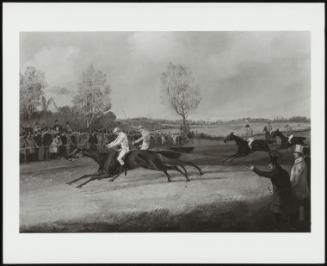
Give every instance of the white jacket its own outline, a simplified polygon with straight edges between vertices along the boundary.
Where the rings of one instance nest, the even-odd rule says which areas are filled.
[[[120,146],[122,150],[123,149],[128,151],[129,149],[128,139],[126,134],[124,132],[120,132],[115,140],[108,144],[107,147],[110,148],[118,146]]]
[[[148,130],[142,129],[141,131],[141,135],[142,135],[139,139],[135,140],[134,143],[138,143],[142,141],[143,141],[142,144],[142,148],[144,149],[148,149],[150,145],[150,132]]]

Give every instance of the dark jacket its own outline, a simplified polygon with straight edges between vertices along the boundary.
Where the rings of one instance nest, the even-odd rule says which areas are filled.
[[[60,136],[62,143],[62,145],[66,145],[67,143],[67,139],[66,135],[62,135]]]
[[[97,135],[92,134],[89,138],[89,139],[88,141],[92,150],[97,150],[97,146],[96,145],[98,144],[98,140],[96,136]]]
[[[41,134],[35,134],[34,136],[34,140],[37,145],[40,146],[42,145],[42,138]]]
[[[50,133],[45,133],[43,137],[43,145],[48,147],[49,146],[51,145],[52,141],[52,137]]]
[[[290,206],[291,200],[291,188],[290,177],[287,171],[280,166],[281,165],[276,164],[271,171],[262,171],[256,168],[252,170],[260,176],[268,178],[271,180],[273,187],[273,196],[272,211],[275,212],[288,211]]]

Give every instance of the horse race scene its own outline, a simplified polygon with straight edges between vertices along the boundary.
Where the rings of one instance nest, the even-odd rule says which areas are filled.
[[[303,31],[233,31],[109,32],[20,32],[20,122],[19,147],[20,169],[19,227],[20,233],[83,232],[311,232],[310,181],[311,176],[310,69],[310,33]]]

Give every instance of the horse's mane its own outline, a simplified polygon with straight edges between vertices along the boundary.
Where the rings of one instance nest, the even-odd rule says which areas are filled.
[[[242,138],[243,137],[238,136],[233,133],[232,135],[234,136],[236,142],[238,139],[239,141],[248,142]]]
[[[278,136],[284,139],[288,139],[287,138],[280,130],[277,130],[273,133],[277,134],[275,135]]]

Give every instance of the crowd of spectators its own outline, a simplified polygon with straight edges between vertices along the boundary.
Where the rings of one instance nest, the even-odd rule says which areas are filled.
[[[34,127],[29,127],[21,128],[20,137],[20,158],[21,162],[41,161],[55,159],[63,159],[67,157],[71,151],[72,151],[77,147],[84,145],[88,142],[93,148],[101,149],[112,137],[112,133],[98,129],[95,129],[90,133],[79,130],[73,130],[69,122],[66,122],[64,126],[63,126],[56,120],[52,126],[48,126],[45,124],[40,125],[39,122],[35,122]]]
[[[104,150],[106,144],[113,140],[115,137],[112,133],[112,129],[103,130],[101,129],[94,129],[90,132],[86,132],[79,129],[73,129],[68,121],[63,126],[56,119],[53,125],[49,126],[44,123],[40,124],[37,120],[33,126],[21,128],[20,137],[20,162],[43,161],[57,159],[65,159],[76,147],[80,147],[88,143],[91,149]],[[179,132],[151,132],[151,147],[156,146],[179,145],[183,144],[184,140]],[[130,131],[126,132],[129,138],[130,142],[140,137],[140,131],[131,129]],[[193,138],[195,134],[191,131],[187,137],[189,138]]]

